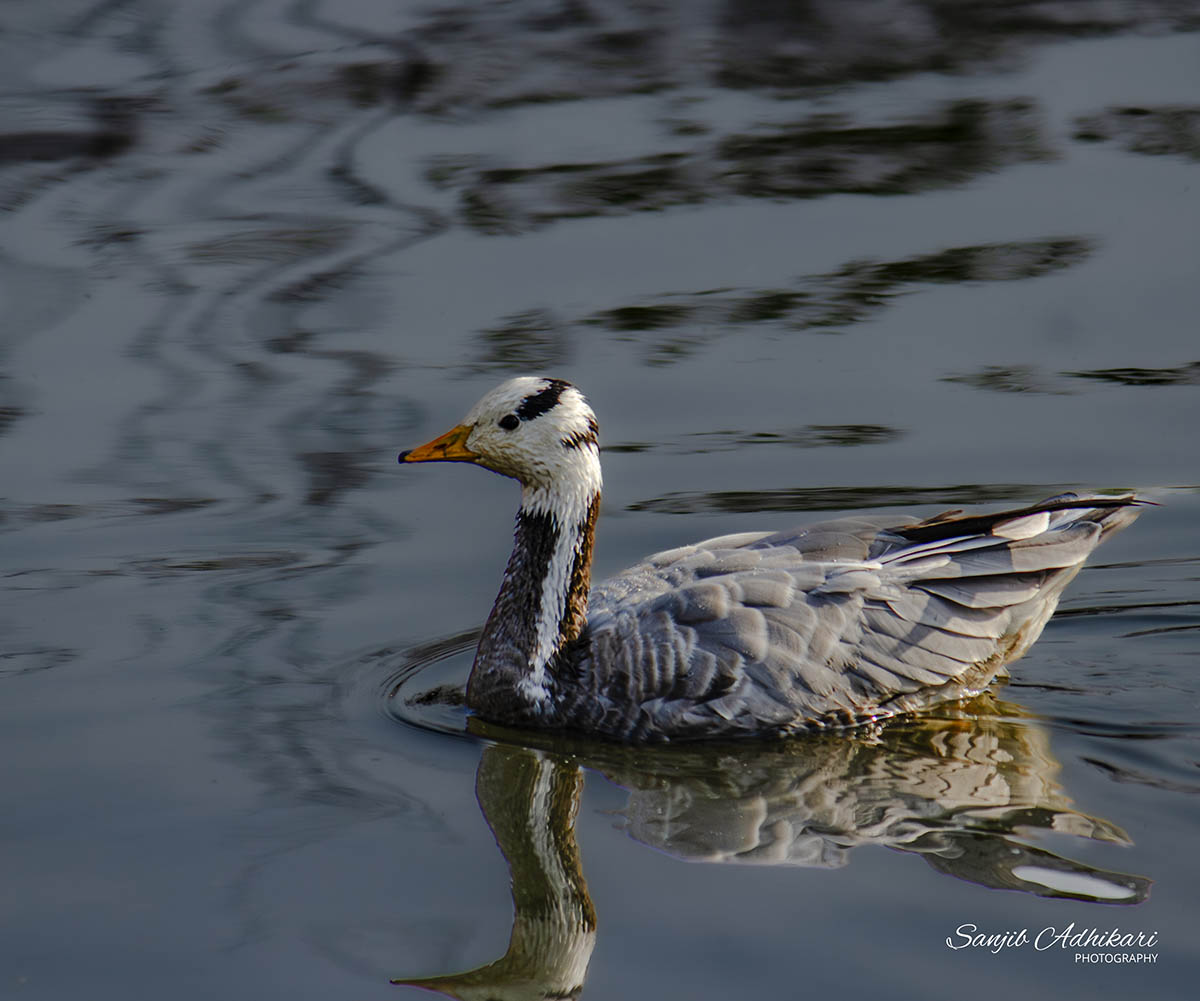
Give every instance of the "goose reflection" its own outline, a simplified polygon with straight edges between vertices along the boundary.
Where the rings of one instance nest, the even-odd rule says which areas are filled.
[[[866,732],[812,737],[773,744],[669,747],[653,750],[548,739],[534,747],[507,742],[516,734],[471,721],[481,735],[497,742],[484,747],[477,775],[477,799],[510,868],[515,916],[509,948],[500,960],[462,974],[393,981],[464,999],[540,999],[576,997],[582,988],[598,928],[573,830],[586,766],[628,790],[622,826],[636,840],[685,861],[830,867],[845,866],[858,845],[879,845],[921,857],[935,870],[985,887],[1108,904],[1136,904],[1148,896],[1150,879],[1096,869],[1026,843],[1039,832],[1053,831],[1104,842],[1130,844],[1126,834],[1110,822],[1078,811],[1056,781],[1061,767],[1050,751],[1048,733],[1016,706],[987,695],[926,717],[898,722]]]
[[[513,929],[507,951],[499,960],[465,973],[419,979],[395,979],[391,983],[420,987],[460,999],[530,999],[573,998],[581,991],[595,941],[596,915],[582,870],[574,827],[583,781],[582,770],[570,760],[548,752],[499,743],[485,748],[477,771],[476,794],[483,813],[510,868],[514,915]]]

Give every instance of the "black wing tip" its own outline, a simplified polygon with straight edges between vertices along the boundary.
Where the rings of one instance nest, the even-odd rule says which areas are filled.
[[[987,534],[997,524],[1014,519],[1038,514],[1067,510],[1106,509],[1110,510],[1128,507],[1160,506],[1157,502],[1141,499],[1132,494],[1118,497],[1082,497],[1072,494],[1061,494],[1022,508],[962,517],[947,517],[948,511],[913,525],[891,529],[891,533],[913,543],[931,542],[967,534]]]

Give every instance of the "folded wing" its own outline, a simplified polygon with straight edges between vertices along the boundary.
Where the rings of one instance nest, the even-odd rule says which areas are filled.
[[[842,519],[782,533],[728,536],[658,554],[592,590],[588,627],[576,668],[585,698],[566,710],[586,714],[597,728],[621,738],[730,734],[849,724],[961,697],[986,685],[1004,664],[1026,652],[1052,614],[1063,589],[1104,536],[1132,522],[1139,511],[1133,498],[1085,498],[1063,495],[1020,510],[980,516],[943,515],[926,521]]]

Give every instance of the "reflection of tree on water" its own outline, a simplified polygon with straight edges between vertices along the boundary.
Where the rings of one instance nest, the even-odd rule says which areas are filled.
[[[844,865],[857,845],[878,845],[922,856],[934,869],[981,886],[1098,903],[1135,904],[1147,898],[1151,880],[1097,869],[1024,843],[1040,830],[1126,845],[1129,838],[1110,822],[1078,812],[1056,782],[1060,765],[1050,752],[1048,734],[1014,706],[984,695],[967,706],[949,707],[937,714],[860,732],[768,743],[678,746],[652,750],[545,738],[543,750],[499,742],[484,749],[477,776],[477,798],[511,870],[515,917],[508,952],[495,962],[464,974],[394,981],[462,998],[571,998],[581,991],[596,933],[596,920],[573,831],[585,764],[630,791],[624,827],[636,840],[684,860],[832,867]]]

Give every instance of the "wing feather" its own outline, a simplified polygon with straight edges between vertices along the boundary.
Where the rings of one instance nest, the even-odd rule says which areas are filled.
[[[892,643],[895,648],[912,648],[927,649],[945,657],[951,658],[960,665],[967,665],[983,661],[995,651],[996,645],[993,637],[970,636],[945,630],[924,620],[913,621],[900,617],[888,606],[870,603],[864,607],[863,616],[864,631]]]
[[[593,590],[582,672],[596,700],[613,707],[627,691],[636,701],[634,713],[601,728],[619,735],[676,736],[750,733],[828,717],[868,716],[897,695],[906,711],[926,689],[940,698],[955,697],[955,687],[983,684],[1005,659],[1026,650],[1048,618],[1063,586],[1104,535],[1131,522],[1137,513],[1130,499],[1081,499],[1066,495],[1015,512],[959,517],[949,513],[930,520],[846,518],[780,533],[741,533],[659,553]]]

